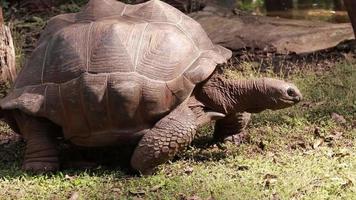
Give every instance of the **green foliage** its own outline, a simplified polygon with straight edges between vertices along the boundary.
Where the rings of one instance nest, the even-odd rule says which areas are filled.
[[[7,9],[9,6],[9,2],[6,0],[0,0],[0,6],[1,4],[2,8]]]
[[[241,10],[250,11],[254,11],[259,8],[263,8],[264,6],[264,0],[258,0],[254,1],[248,0],[240,0],[242,1],[237,1],[237,8],[239,8]]]

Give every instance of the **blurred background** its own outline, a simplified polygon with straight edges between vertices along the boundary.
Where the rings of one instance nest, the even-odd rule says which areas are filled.
[[[344,5],[343,0],[163,0],[171,4],[183,7],[189,11],[195,11],[207,5],[212,4],[230,9],[237,9],[251,12],[258,15],[277,16],[285,18],[297,19],[320,20],[339,23],[348,22],[348,16]],[[20,4],[29,8],[37,9],[61,5],[66,4],[64,3],[75,5],[84,5],[89,0],[0,0],[0,2],[4,9],[7,9],[14,5],[20,5]],[[128,3],[140,3],[147,0],[121,0]]]
[[[219,0],[220,4],[226,7],[235,7],[242,10],[252,11],[256,14],[271,16],[277,16],[285,18],[297,19],[320,20],[338,23],[348,22],[349,21],[346,9],[342,0],[236,0],[238,1],[230,0]]]

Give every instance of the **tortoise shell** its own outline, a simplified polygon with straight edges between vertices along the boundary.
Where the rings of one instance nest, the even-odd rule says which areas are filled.
[[[91,0],[80,13],[59,15],[51,19],[41,36],[37,47],[20,73],[11,92],[0,103],[1,108],[5,110],[18,109],[30,115],[46,118],[63,128],[64,137],[79,145],[90,146],[101,146],[124,140],[125,137],[151,127],[159,120],[185,101],[191,94],[196,84],[208,78],[214,70],[217,64],[225,62],[231,55],[230,51],[218,45],[214,45],[198,23],[178,10],[163,2],[156,0],[152,0],[142,4],[129,5],[113,0]]]

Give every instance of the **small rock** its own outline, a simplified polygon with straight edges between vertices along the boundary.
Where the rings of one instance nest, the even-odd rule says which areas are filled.
[[[187,167],[184,169],[184,173],[188,175],[193,174],[191,173],[195,170],[191,167]]]
[[[64,178],[64,179],[69,180],[74,180],[75,178],[75,176],[71,176],[67,174],[66,174]]]
[[[333,113],[332,112],[331,117],[333,120],[334,121],[337,123],[341,124],[345,124],[346,122],[346,120],[343,116],[336,113]]]

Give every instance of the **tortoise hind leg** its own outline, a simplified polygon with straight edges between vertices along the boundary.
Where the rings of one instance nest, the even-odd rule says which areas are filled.
[[[196,132],[196,118],[192,110],[188,108],[185,104],[181,105],[168,115],[162,119],[152,128],[146,131],[146,132],[138,144],[131,158],[131,166],[140,172],[145,175],[151,174],[156,166],[165,162],[172,158],[180,151],[187,147],[191,142]]]
[[[57,130],[55,125],[49,121],[45,119],[30,116],[19,111],[13,111],[12,116],[14,117],[22,135],[26,143],[24,159],[23,166],[22,165],[23,170],[38,173],[55,171],[59,169],[59,152],[55,140],[54,134]]]
[[[251,114],[246,112],[242,113],[237,113],[231,114],[222,119],[216,121],[214,133],[214,141],[219,142],[230,142],[234,144],[239,145],[243,142],[248,138],[248,135],[245,129],[249,123],[251,119]]]

